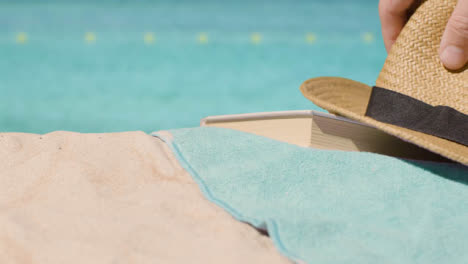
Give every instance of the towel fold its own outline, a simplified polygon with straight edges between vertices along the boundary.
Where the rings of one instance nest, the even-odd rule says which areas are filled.
[[[173,130],[154,134],[170,146],[185,169],[190,172],[207,198],[226,210],[238,219],[260,228],[266,228],[279,250],[293,260],[311,263],[422,263],[468,263],[468,169],[462,165],[409,161],[376,154],[352,152],[317,150],[295,146],[262,137],[233,130],[209,127]]]

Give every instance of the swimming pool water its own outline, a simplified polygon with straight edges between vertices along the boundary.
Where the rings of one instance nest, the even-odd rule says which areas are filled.
[[[380,34],[377,6],[378,2],[373,0],[237,1],[109,1],[88,1],[44,1],[40,3],[31,1],[0,1],[0,131],[45,133],[56,130],[67,130],[83,132],[103,132],[137,130],[148,132],[161,129],[197,126],[201,118],[210,115],[318,108],[302,97],[298,89],[301,83],[308,78],[320,76],[338,76],[350,78],[372,85],[383,64],[386,55]]]

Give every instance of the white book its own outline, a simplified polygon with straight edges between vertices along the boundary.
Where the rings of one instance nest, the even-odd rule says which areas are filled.
[[[371,126],[342,117],[320,112],[309,110],[294,111],[267,112],[243,114],[214,116],[207,117],[201,120],[201,126],[212,126],[233,129],[258,135],[304,147],[309,147],[319,149],[372,152],[392,156],[410,159],[441,161],[447,161],[442,157],[433,153],[381,131]]]

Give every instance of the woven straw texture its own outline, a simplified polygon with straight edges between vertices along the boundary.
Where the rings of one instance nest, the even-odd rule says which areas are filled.
[[[420,6],[404,28],[393,47],[375,85],[391,90],[408,95],[432,105],[446,105],[456,109],[467,115],[468,95],[468,72],[465,68],[456,72],[451,72],[444,68],[439,60],[438,49],[445,26],[456,4],[456,0],[427,0]],[[419,132],[380,122],[365,116],[371,90],[370,86],[347,79],[330,77],[322,77],[308,80],[300,88],[304,96],[319,106],[333,113],[366,123],[393,135],[468,166],[468,147],[454,142]]]
[[[438,50],[443,32],[447,22],[457,2],[456,0],[431,0],[425,2],[415,14],[411,18],[411,22],[406,25],[392,49],[376,82],[377,86],[396,91],[405,94],[434,106],[439,105],[444,105],[449,106],[467,115],[468,105],[468,71],[464,70],[456,72],[451,72],[444,68],[439,59]]]

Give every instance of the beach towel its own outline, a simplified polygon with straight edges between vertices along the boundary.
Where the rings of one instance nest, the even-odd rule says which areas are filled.
[[[260,229],[265,229],[282,254],[297,262],[304,263],[412,263],[468,263],[468,169],[461,164],[438,163],[405,160],[372,153],[319,150],[297,146],[234,130],[210,127],[160,131],[154,135],[164,140],[172,150],[181,164],[193,177],[207,198],[241,221],[247,222]]]

